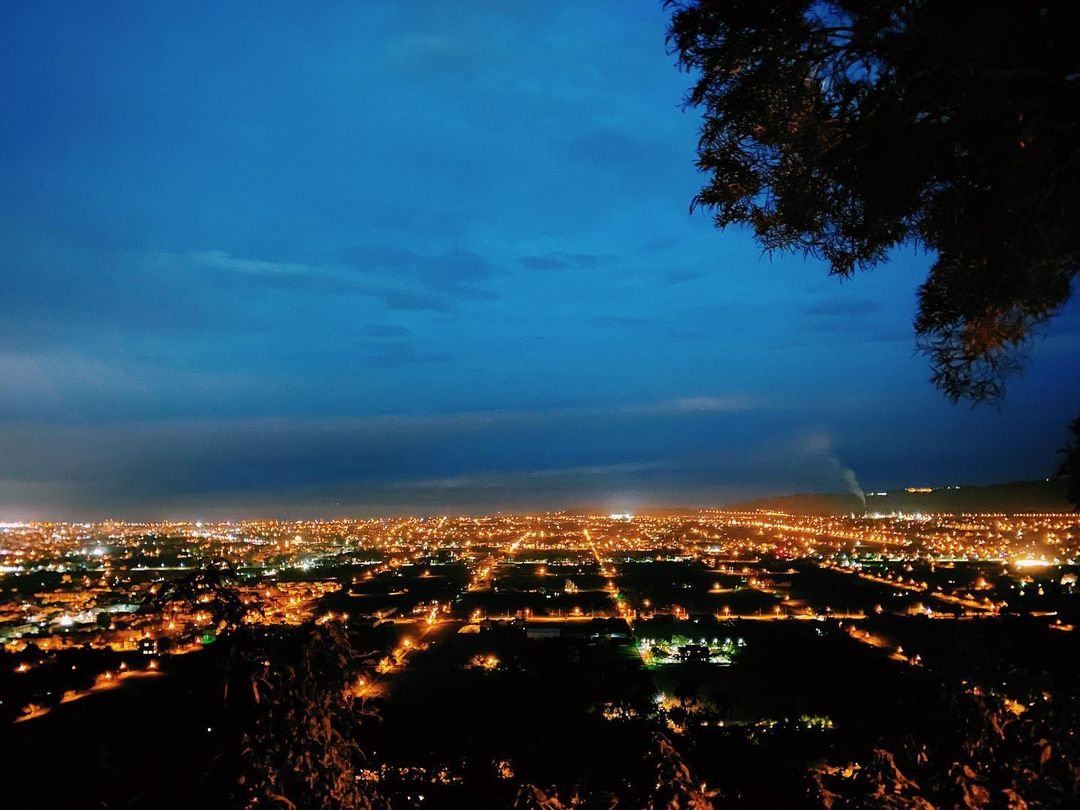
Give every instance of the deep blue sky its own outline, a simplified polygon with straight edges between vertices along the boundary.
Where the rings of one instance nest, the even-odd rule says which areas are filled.
[[[658,1],[456,3],[3,3],[0,13],[0,518],[254,514],[340,514],[599,505],[629,509],[663,503],[718,503],[749,495],[843,488],[840,466],[852,467],[866,487],[1019,479],[1048,474],[1080,396],[1080,314],[1075,306],[1051,325],[1001,410],[951,405],[927,384],[926,361],[913,353],[914,294],[931,258],[908,250],[877,271],[841,284],[802,257],[765,258],[746,232],[713,230],[707,216],[686,210],[700,180],[693,167],[698,117],[678,106],[687,82],[664,49],[665,16]]]

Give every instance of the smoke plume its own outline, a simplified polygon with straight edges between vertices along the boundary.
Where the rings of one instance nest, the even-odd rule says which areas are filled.
[[[840,474],[847,486],[850,492],[859,498],[864,514],[866,510],[866,498],[864,493],[853,470],[840,464],[836,459],[832,459],[839,469]]]

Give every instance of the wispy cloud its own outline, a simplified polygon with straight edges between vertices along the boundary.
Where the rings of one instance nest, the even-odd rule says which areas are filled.
[[[859,318],[871,316],[881,311],[881,303],[870,299],[853,297],[833,297],[805,306],[802,311],[805,315],[819,317]]]
[[[562,251],[554,251],[548,253],[525,256],[520,259],[520,264],[527,269],[536,270],[587,269],[611,262],[613,257],[606,255],[587,253],[574,253]]]
[[[720,397],[694,397],[672,400],[664,405],[676,412],[722,413],[745,411],[755,408],[757,404],[752,398],[741,396],[722,396]]]
[[[475,252],[467,250],[452,250],[429,254],[424,254],[402,248],[383,245],[360,245],[339,252],[342,260],[355,270],[367,276],[384,280],[390,279],[415,285],[423,290],[456,298],[493,299],[498,297],[498,293],[486,286],[496,275],[496,270],[487,260]]]
[[[381,368],[395,368],[406,365],[448,362],[450,358],[447,354],[425,353],[417,352],[408,344],[398,341],[392,341],[377,344],[371,347],[375,350],[364,357],[365,363]]]
[[[653,460],[606,464],[599,464],[531,469],[490,470],[447,477],[389,482],[387,486],[398,487],[404,490],[439,490],[512,489],[527,485],[541,484],[547,486],[554,482],[564,486],[579,482],[583,479],[602,479],[609,480],[614,477],[635,475],[643,472],[673,467],[671,462]]]
[[[652,323],[650,319],[639,316],[606,314],[604,315],[596,315],[588,317],[589,322],[600,326],[610,327],[637,328],[646,326]]]

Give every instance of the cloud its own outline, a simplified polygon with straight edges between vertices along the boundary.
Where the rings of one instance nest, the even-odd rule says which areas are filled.
[[[533,469],[489,470],[443,478],[404,480],[390,484],[406,490],[431,490],[516,489],[526,485],[540,484],[548,488],[553,483],[561,489],[570,486],[579,486],[583,479],[610,478],[616,476],[627,476],[672,466],[668,463],[653,460],[616,463]]]
[[[375,348],[375,352],[366,356],[363,361],[367,364],[382,368],[395,368],[406,365],[415,364],[447,362],[450,358],[445,354],[430,354],[418,353],[406,343],[396,341],[378,344]]]
[[[383,245],[361,245],[342,250],[339,255],[352,268],[365,275],[387,281],[404,281],[417,285],[423,289],[460,298],[493,299],[499,296],[496,292],[484,286],[496,277],[496,271],[488,261],[475,252],[466,250],[452,250],[428,255],[405,249]]]
[[[423,488],[423,482],[457,480],[461,490],[471,482],[479,486],[506,470],[541,494],[550,487],[566,496],[565,482],[586,476],[599,487],[603,476],[624,481],[654,471],[669,470],[673,476],[687,467],[678,455],[699,452],[697,437],[709,429],[700,416],[738,413],[749,407],[744,401],[718,397],[524,411],[500,410],[406,416],[394,415],[353,418],[268,418],[136,421],[56,425],[23,423],[0,425],[0,503],[8,503],[0,518],[8,518],[15,501],[4,501],[6,494],[24,492],[33,484],[54,483],[65,494],[37,507],[71,516],[115,508],[153,510],[164,504],[198,505],[209,499],[260,499],[285,503],[306,488],[351,493],[352,498],[385,497],[397,490]],[[392,344],[381,348],[387,364],[438,361]],[[612,437],[634,435],[635,442],[611,442]],[[493,506],[477,491],[473,501]],[[671,418],[690,420],[673,426]]]
[[[756,407],[757,403],[751,398],[743,396],[725,396],[721,397],[694,397],[672,400],[661,404],[659,408],[666,408],[676,412],[719,413],[737,412],[750,410]]]
[[[613,258],[607,255],[584,253],[572,253],[561,251],[555,251],[549,253],[527,256],[520,259],[521,265],[527,269],[534,270],[588,269],[610,262]]]
[[[805,315],[819,317],[861,318],[877,314],[882,308],[880,303],[869,299],[849,297],[834,297],[804,307],[802,311]]]
[[[656,156],[665,154],[666,150],[658,144],[625,130],[611,127],[593,127],[563,141],[561,147],[567,155],[586,165],[615,170],[620,174],[640,178],[643,169],[656,166]]]
[[[356,286],[358,294],[379,300],[385,305],[387,309],[398,311],[428,311],[446,313],[454,311],[456,307],[454,297],[429,292],[397,288],[384,285],[364,284]]]
[[[899,320],[877,301],[865,298],[844,296],[825,299],[803,307],[801,311],[805,318],[802,329],[807,336],[826,335],[831,340],[841,339],[845,336],[857,338],[861,342],[876,342],[911,341],[910,323],[907,319]]]
[[[640,244],[636,250],[639,253],[648,254],[665,252],[671,250],[679,244],[678,240],[671,237],[653,237]]]
[[[668,286],[674,286],[699,279],[706,275],[703,271],[681,270],[679,271],[671,271],[664,275],[662,282]]]
[[[28,234],[2,242],[6,255],[0,259],[0,294],[5,314],[0,319],[0,341],[37,352],[49,347],[85,347],[89,343],[111,341],[122,335],[186,337],[207,333],[232,334],[247,332],[258,327],[258,319],[233,308],[234,294],[250,289],[248,281],[234,282],[240,275],[203,269],[198,272],[199,260],[158,253],[135,253],[117,250],[87,251],[63,247],[61,240],[52,241]]]
[[[250,392],[261,382],[251,374],[233,370],[219,372],[181,367],[150,357],[126,357],[122,360],[85,354],[67,348],[49,348],[34,352],[0,352],[0,378],[19,380],[20,384],[0,387],[0,418],[11,424],[42,423],[67,424],[90,420],[153,419],[166,413],[182,411],[193,402],[216,404]]]
[[[163,265],[164,272],[185,273],[189,276],[194,273],[216,273],[215,281],[226,280],[239,281],[264,288],[296,295],[340,295],[357,294],[358,287],[332,268],[297,262],[280,262],[237,256],[221,250],[193,251],[187,254],[159,254],[155,259]]]
[[[685,341],[700,341],[718,337],[715,333],[708,333],[703,331],[697,330],[665,329],[665,333],[669,336],[678,340]]]
[[[166,257],[171,261],[227,273],[261,287],[296,294],[319,294],[357,295],[378,299],[390,310],[451,312],[460,298],[489,298],[494,294],[466,285],[462,281],[488,278],[490,273],[475,254],[457,252],[430,257],[391,248],[348,251],[346,258],[362,263],[352,268],[259,260],[234,256],[223,251],[206,251],[180,256]],[[368,280],[356,280],[353,269],[359,269]]]
[[[372,323],[374,324],[368,324],[357,329],[358,334],[371,337],[403,337],[409,334],[409,330],[403,326],[390,324]]]
[[[490,281],[495,275],[488,263],[475,253],[467,251],[450,251],[429,256],[402,249],[380,246],[350,248],[340,254],[344,264],[323,264],[275,261],[237,256],[221,250],[198,251],[187,254],[159,254],[153,261],[171,273],[217,273],[219,284],[222,279],[294,295],[362,296],[378,300],[389,310],[449,313],[455,311],[463,300],[490,300],[498,297],[497,293],[478,284]]]
[[[595,315],[588,318],[589,322],[601,326],[607,326],[631,328],[638,328],[650,325],[653,322],[647,318],[639,316],[617,315]]]

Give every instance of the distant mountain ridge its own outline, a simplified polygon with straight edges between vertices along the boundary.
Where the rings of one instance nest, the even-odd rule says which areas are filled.
[[[883,494],[867,492],[865,509],[866,513],[932,513],[953,514],[977,512],[1015,513],[1032,512],[1067,513],[1075,510],[1066,495],[1066,484],[1061,478],[976,486],[916,487],[888,490]],[[722,508],[734,510],[756,509],[818,515],[862,514],[864,506],[857,495],[846,494],[798,494],[756,499],[728,505]]]

